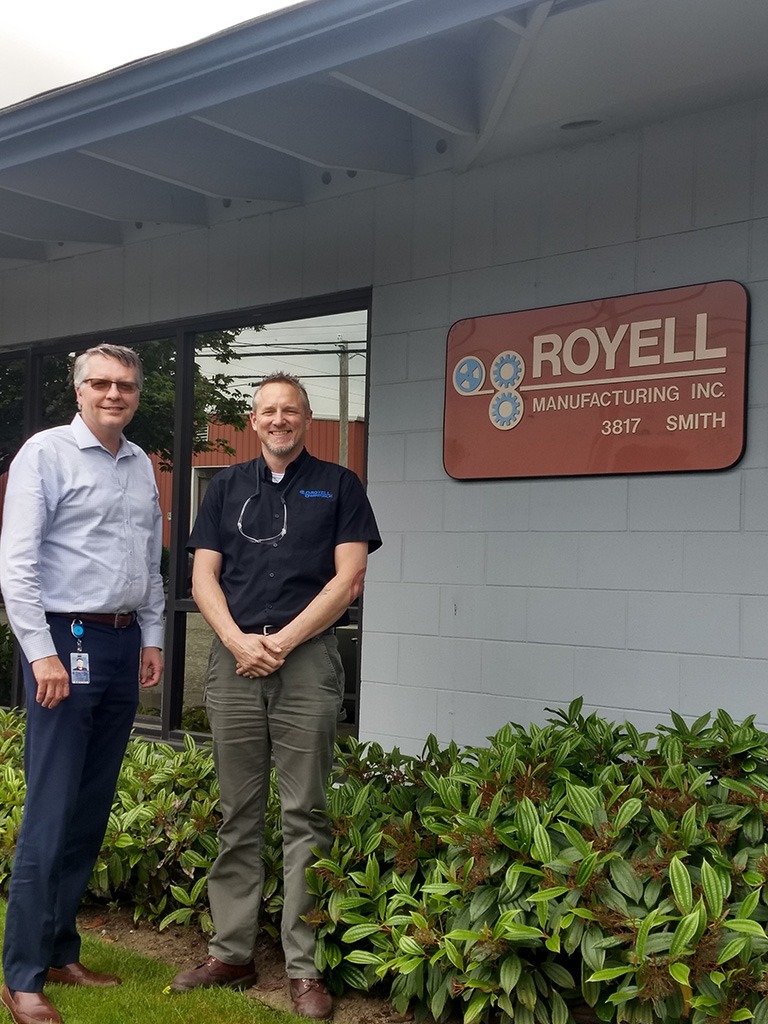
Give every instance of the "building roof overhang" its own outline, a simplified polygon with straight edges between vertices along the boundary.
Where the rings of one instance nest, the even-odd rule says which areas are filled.
[[[83,252],[122,246],[150,234],[176,233],[440,171],[457,173],[506,158],[577,144],[675,116],[767,94],[768,3],[741,0],[308,0],[287,9],[234,27],[189,46],[145,58],[95,77],[30,99],[0,111],[0,269],[53,260]]]

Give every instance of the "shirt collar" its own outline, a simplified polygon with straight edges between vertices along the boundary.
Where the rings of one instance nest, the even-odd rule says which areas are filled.
[[[98,447],[103,448],[103,445],[87,426],[79,413],[77,413],[71,422],[71,427],[76,443],[81,450],[88,448]],[[131,456],[135,454],[126,438],[121,434],[120,446],[116,458],[118,459],[127,456]]]
[[[286,467],[283,479],[286,483],[292,479],[310,456],[305,447],[296,458]],[[257,458],[257,473],[260,480],[272,482],[272,472],[264,459],[262,454]]]

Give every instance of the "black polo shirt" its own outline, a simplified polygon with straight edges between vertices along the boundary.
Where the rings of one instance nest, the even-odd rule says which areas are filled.
[[[382,543],[372,510],[360,480],[350,469],[316,459],[305,450],[288,466],[282,482],[275,484],[262,457],[224,469],[210,481],[187,546],[190,551],[200,548],[214,550],[222,554],[221,586],[234,621],[245,632],[261,631],[263,625],[284,626],[299,614],[336,574],[334,554],[337,545],[349,542],[368,542],[369,553],[379,548]],[[265,543],[250,542],[243,534]],[[278,538],[285,523],[285,536]]]

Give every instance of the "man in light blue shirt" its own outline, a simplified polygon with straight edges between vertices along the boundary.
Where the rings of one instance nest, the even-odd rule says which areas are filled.
[[[139,688],[158,685],[162,672],[164,596],[160,572],[161,518],[153,470],[148,456],[121,433],[137,410],[143,378],[139,356],[128,348],[103,344],[78,356],[73,373],[78,412],[71,424],[36,433],[22,446],[9,471],[0,548],[0,581],[9,621],[21,648],[27,712],[25,752],[26,799],[10,885],[3,955],[4,982],[0,999],[18,1024],[60,1023],[60,1015],[42,991],[46,981],[75,985],[104,986],[119,984],[119,978],[90,971],[80,963],[76,913],[102,843],[118,774],[136,712]]]

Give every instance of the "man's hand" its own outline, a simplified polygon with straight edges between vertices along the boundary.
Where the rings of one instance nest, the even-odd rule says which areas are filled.
[[[154,647],[147,647],[142,649],[141,653],[140,672],[140,686],[143,688],[151,688],[157,686],[161,680],[163,669],[163,661],[161,649]]]
[[[46,708],[53,709],[70,695],[70,681],[69,674],[58,656],[54,655],[32,661],[31,666],[37,685],[36,702]]]
[[[273,636],[269,636],[258,634],[242,634],[239,641],[231,650],[236,660],[236,673],[241,676],[250,677],[264,677],[270,675],[284,664],[285,655]]]

